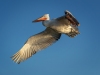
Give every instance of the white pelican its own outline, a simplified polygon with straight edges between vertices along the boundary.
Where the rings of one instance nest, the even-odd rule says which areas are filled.
[[[38,22],[42,21],[42,23],[46,28],[45,30],[35,35],[31,36],[20,50],[11,57],[13,61],[14,61],[19,64],[21,62],[27,59],[33,55],[40,50],[45,48],[47,47],[58,40],[59,39],[60,39],[61,34],[65,34],[69,36],[69,37],[73,37],[77,35],[78,34],[79,34],[78,28],[79,24],[79,23],[75,18],[70,12],[66,10],[65,13],[65,15],[57,18],[55,19],[50,20],[49,14],[45,14],[45,15],[33,21],[34,22]]]

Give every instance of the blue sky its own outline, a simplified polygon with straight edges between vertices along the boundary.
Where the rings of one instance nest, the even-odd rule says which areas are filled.
[[[100,5],[100,1],[98,0],[50,0],[4,0],[0,0],[0,48],[0,75],[100,75],[100,24],[99,20],[100,16],[100,8],[99,10]],[[57,42],[51,46],[39,52],[33,56],[31,58],[20,64],[19,65],[13,62],[10,57],[19,50],[30,36],[38,33],[44,30],[46,28],[40,23],[32,23],[32,19],[33,20],[45,14],[50,14],[50,18],[56,18],[61,16],[64,15],[64,10],[69,10],[77,19],[80,23],[80,25],[79,29],[81,34],[74,38],[70,38],[66,35],[62,35],[61,39]]]

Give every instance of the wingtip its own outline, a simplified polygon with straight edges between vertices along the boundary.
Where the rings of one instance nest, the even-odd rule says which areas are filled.
[[[32,21],[33,24],[35,21]]]
[[[10,57],[14,63],[19,64],[21,63],[19,62],[17,62],[12,59],[13,56]]]
[[[77,25],[80,26],[80,24]]]
[[[65,10],[64,13],[67,14],[67,10]]]
[[[71,14],[68,10],[63,11],[66,13],[64,14],[66,14],[70,13]]]

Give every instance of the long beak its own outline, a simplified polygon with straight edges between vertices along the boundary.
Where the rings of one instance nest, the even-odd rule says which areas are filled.
[[[37,19],[32,21],[33,22],[37,22],[44,21],[48,18],[44,17],[41,17]]]

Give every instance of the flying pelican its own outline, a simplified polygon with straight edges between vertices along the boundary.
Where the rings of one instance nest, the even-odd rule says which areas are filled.
[[[55,19],[50,20],[49,14],[45,14],[45,15],[31,22],[38,22],[42,21],[42,23],[46,28],[45,30],[37,34],[32,36],[29,38],[21,49],[11,57],[13,61],[19,64],[21,62],[27,59],[33,55],[40,50],[41,50],[47,47],[58,40],[59,38],[60,40],[61,34],[65,34],[69,36],[69,37],[73,37],[79,34],[78,26],[80,25],[79,23],[75,18],[70,12],[66,10],[65,13],[66,14],[62,16]]]

